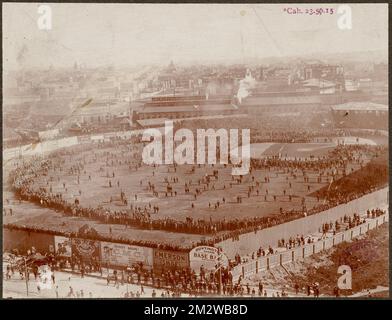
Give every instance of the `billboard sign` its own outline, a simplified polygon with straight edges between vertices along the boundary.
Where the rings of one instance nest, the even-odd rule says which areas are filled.
[[[99,259],[100,257],[100,243],[101,242],[87,239],[74,238],[73,240],[72,238],[72,254],[84,261],[89,261],[95,259]]]
[[[55,251],[57,256],[66,257],[71,257],[72,255],[72,248],[71,239],[69,238],[64,237],[60,236],[56,236],[54,237],[55,245]]]
[[[207,246],[200,246],[191,250],[189,254],[190,265],[191,269],[198,273],[202,267],[207,271],[214,271],[219,264],[222,266],[228,266],[228,259],[226,255],[218,248]]]
[[[178,269],[189,268],[189,255],[187,252],[183,252],[166,250],[158,249],[154,249],[154,255],[153,262],[154,270],[171,269],[173,268]]]
[[[101,242],[101,247],[102,263],[111,265],[116,266],[131,266],[136,263],[143,263],[144,266],[152,267],[153,263],[153,249],[151,248],[123,244],[119,243]]]

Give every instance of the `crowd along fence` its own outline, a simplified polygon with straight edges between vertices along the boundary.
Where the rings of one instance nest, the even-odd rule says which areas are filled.
[[[234,280],[237,280],[240,276],[245,277],[251,275],[293,262],[301,260],[312,255],[329,249],[345,241],[349,241],[371,230],[376,228],[389,221],[389,214],[384,214],[380,216],[369,220],[364,223],[353,228],[337,233],[333,236],[328,238],[322,239],[312,243],[299,246],[289,250],[256,258],[249,262],[238,265],[231,270]]]

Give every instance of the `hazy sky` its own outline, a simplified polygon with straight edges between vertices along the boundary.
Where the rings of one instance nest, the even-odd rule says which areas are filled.
[[[387,50],[388,42],[388,8],[386,4],[351,4],[353,24],[352,30],[340,30],[337,26],[338,14],[317,16],[303,15],[289,15],[283,11],[283,7],[320,8],[333,8],[337,9],[338,5],[326,4],[277,5],[267,4],[260,5],[232,4],[150,4],[49,4],[52,9],[52,30],[39,30],[37,24],[39,4],[23,3],[3,3],[3,65],[5,69],[21,66],[72,66],[74,62],[85,63],[90,66],[114,63],[116,65],[133,65],[151,63],[160,63],[167,64],[171,59],[177,63],[197,61],[229,61],[247,58],[298,55],[316,52],[326,53],[374,50]]]

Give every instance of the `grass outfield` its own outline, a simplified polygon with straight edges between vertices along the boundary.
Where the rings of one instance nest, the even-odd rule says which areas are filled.
[[[328,180],[325,176],[321,183],[317,183],[317,172],[307,172],[311,182],[305,184],[301,174],[295,179],[281,170],[257,170],[244,177],[242,184],[234,184],[230,187],[232,181],[231,168],[221,166],[195,167],[195,172],[191,173],[192,165],[178,166],[175,173],[173,167],[162,166],[155,168],[146,165],[137,170],[130,168],[126,161],[129,155],[120,147],[81,152],[73,156],[64,156],[66,161],[62,166],[62,171],[54,171],[36,180],[35,187],[48,187],[47,181],[50,176],[54,177],[51,183],[53,193],[62,192],[63,198],[73,202],[76,197],[82,206],[89,207],[101,206],[112,210],[122,210],[129,209],[130,205],[142,207],[150,205],[159,205],[159,214],[151,214],[152,219],[161,219],[168,217],[179,220],[185,220],[187,216],[196,219],[228,220],[247,217],[258,217],[279,214],[279,209],[289,210],[301,208],[301,198],[305,197],[308,209],[318,204],[317,199],[311,194],[328,184]],[[13,207],[14,216],[4,216],[4,224],[11,223],[28,226],[43,227],[55,230],[75,231],[87,223],[103,234],[109,234],[110,225],[114,235],[139,240],[177,244],[186,246],[201,239],[208,239],[208,237],[186,234],[134,229],[119,225],[102,224],[95,221],[76,217],[64,217],[61,213],[26,202],[13,201],[13,194],[5,189],[3,199],[12,199],[8,205],[5,201],[5,208]],[[312,152],[316,157],[333,147],[326,143],[313,144],[297,143],[295,144],[269,144],[268,148],[263,147],[266,152],[275,152],[281,148],[285,152],[299,156]],[[208,190],[203,191],[194,201],[195,188],[203,188],[203,183],[200,187],[197,181],[215,169],[219,170],[219,181],[212,181]],[[171,183],[178,196],[165,196],[166,187],[165,178],[171,179],[173,177],[178,178],[179,183]],[[85,160],[79,183],[76,175],[69,175],[69,168]],[[252,175],[261,185],[252,191],[249,198],[247,193],[249,186],[256,184],[252,180]],[[158,193],[158,198],[148,188],[148,181],[154,184]],[[129,205],[124,205],[120,200],[120,191],[125,193]],[[184,193],[184,183],[192,180],[189,194]],[[106,152],[113,156],[106,165]],[[242,203],[237,203],[235,198],[242,195]],[[221,202],[219,208],[214,209],[214,205],[217,201]],[[269,183],[263,182],[266,175],[271,179]],[[97,154],[98,161],[94,161],[93,153]],[[348,166],[349,170],[359,168],[355,166]],[[267,201],[263,198],[268,188]],[[290,202],[288,195],[294,195]],[[273,194],[277,196],[276,201],[273,200]],[[2,168],[5,174],[9,169]],[[113,184],[109,188],[109,179]],[[193,202],[196,208],[190,207]],[[282,193],[286,189],[286,196]],[[137,193],[137,200],[133,199]],[[114,171],[115,177],[111,178]],[[259,189],[259,195],[255,192]],[[110,178],[106,177],[109,172]]]
[[[283,144],[282,142],[278,144],[274,144],[267,149],[263,152],[263,156],[270,156],[279,155],[283,158],[301,158],[322,157],[327,155],[329,151],[331,151],[336,147],[336,143],[287,143]],[[257,144],[254,146],[257,147]]]
[[[280,155],[283,158],[292,159],[297,158],[304,159],[308,159],[327,156],[326,155],[338,145],[338,142],[348,145],[362,144],[373,145],[384,145],[388,143],[388,137],[370,136],[367,138],[349,136],[342,138],[333,138],[332,141],[327,141],[323,138],[317,138],[321,142],[307,143],[255,143],[251,144],[251,157],[260,158]]]
[[[175,173],[173,167],[161,166],[154,168],[150,166],[144,166],[137,170],[131,169],[125,164],[126,156],[121,156],[121,150],[115,149],[100,149],[97,163],[92,161],[91,152],[87,151],[67,160],[61,171],[50,171],[48,176],[53,176],[55,180],[51,184],[53,193],[62,193],[64,199],[73,202],[75,198],[79,199],[81,205],[87,207],[96,207],[100,206],[113,210],[124,210],[129,209],[131,204],[143,208],[150,204],[159,206],[159,214],[152,214],[152,219],[160,219],[168,217],[183,221],[188,215],[196,219],[207,219],[217,220],[270,215],[279,213],[279,208],[288,209],[301,209],[301,198],[305,196],[307,206],[312,207],[317,204],[317,200],[307,195],[327,185],[328,181],[326,176],[321,183],[317,183],[317,172],[308,172],[310,183],[304,183],[301,175],[295,179],[281,170],[257,170],[244,177],[242,185],[232,181],[231,168],[225,168],[221,165],[195,167],[195,172],[191,174],[192,166],[188,165],[178,166]],[[86,173],[80,174],[80,185],[77,181],[77,175],[64,174],[83,157],[87,162],[84,166]],[[207,174],[212,174],[215,169],[219,170],[219,177],[218,181],[212,180],[208,190],[204,190],[204,184],[199,185],[198,180],[203,178]],[[174,177],[179,178],[177,183],[170,182],[173,187],[173,195],[165,196],[166,188],[165,178],[170,180]],[[105,151],[115,155],[113,165],[106,165],[104,155]],[[48,187],[47,183],[48,177],[44,176],[36,180],[36,187]],[[255,184],[256,180],[261,182],[259,187],[254,189],[248,199],[248,187]],[[153,195],[152,191],[148,189],[148,182],[154,184],[159,197]],[[121,191],[125,193],[129,205],[125,205],[121,202],[120,195]],[[190,193],[186,194],[183,185],[191,180]],[[203,190],[195,201],[194,197],[196,188]],[[214,205],[218,200],[220,204],[219,209],[214,209]],[[242,204],[236,201],[237,196],[242,196]],[[265,177],[271,178],[269,183],[264,182]],[[267,202],[264,197],[268,188]],[[289,202],[289,195],[294,197]],[[273,195],[278,196],[275,202]],[[255,182],[251,182],[254,175]],[[259,196],[255,190],[259,189]],[[112,187],[108,186],[110,180]],[[111,177],[114,171],[115,177]],[[287,190],[285,196],[283,190]],[[103,166],[104,170],[100,171]]]

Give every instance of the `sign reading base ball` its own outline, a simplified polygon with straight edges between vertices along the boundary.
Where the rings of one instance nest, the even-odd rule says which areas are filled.
[[[199,273],[202,266],[205,271],[215,271],[219,265],[224,267],[228,266],[228,259],[226,255],[219,249],[214,247],[206,246],[200,246],[191,250],[189,254],[190,256],[190,268],[197,273]]]

